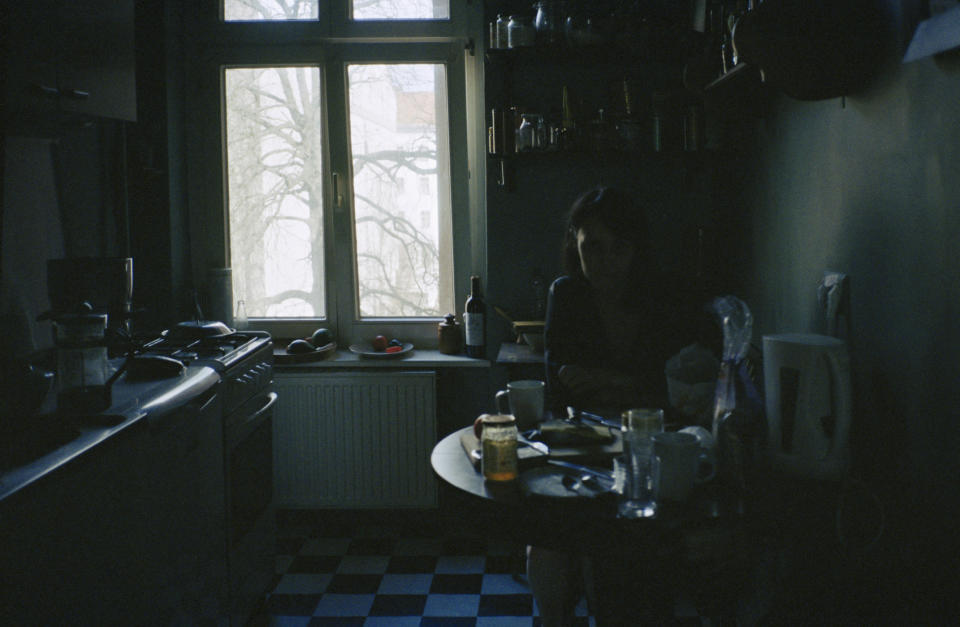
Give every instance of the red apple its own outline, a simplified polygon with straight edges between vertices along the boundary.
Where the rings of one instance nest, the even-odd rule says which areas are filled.
[[[372,342],[372,346],[375,351],[384,351],[388,344],[387,338],[383,335],[378,335],[373,338]]]

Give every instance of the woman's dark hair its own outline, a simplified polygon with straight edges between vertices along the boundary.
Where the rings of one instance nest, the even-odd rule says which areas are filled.
[[[649,236],[645,213],[628,193],[615,187],[599,186],[582,193],[572,204],[568,216],[562,251],[562,261],[564,272],[569,276],[583,278],[577,246],[577,232],[587,221],[595,219],[623,238],[636,243],[637,253],[634,260],[636,265],[641,264],[642,253],[646,250]]]

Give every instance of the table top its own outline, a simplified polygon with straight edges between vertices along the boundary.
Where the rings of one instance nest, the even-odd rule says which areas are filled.
[[[658,504],[658,515],[653,519],[630,520],[616,519],[617,494],[610,493],[592,497],[552,498],[528,493],[522,489],[522,480],[501,483],[486,481],[477,467],[469,460],[460,440],[463,434],[472,430],[472,426],[460,429],[446,436],[436,444],[431,454],[431,464],[435,472],[442,480],[458,489],[483,499],[516,506],[528,510],[534,509],[544,512],[545,517],[552,518],[559,513],[565,516],[582,516],[595,522],[601,520],[617,520],[616,524],[623,524],[635,527],[643,524],[674,528],[693,522],[731,517],[719,504],[718,496],[713,487],[703,486],[684,504],[664,502]],[[546,463],[546,458],[532,457],[521,461],[521,474],[534,471]]]

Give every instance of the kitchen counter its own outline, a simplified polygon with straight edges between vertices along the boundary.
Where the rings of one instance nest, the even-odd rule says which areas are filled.
[[[204,366],[190,366],[181,376],[153,381],[129,382],[124,374],[112,385],[112,405],[101,413],[88,416],[71,416],[56,413],[37,416],[29,419],[36,423],[36,428],[26,428],[16,436],[9,438],[4,459],[0,459],[0,501],[87,453],[108,439],[142,421],[158,421],[170,411],[182,406],[208,390],[219,382],[219,375],[211,368]]]

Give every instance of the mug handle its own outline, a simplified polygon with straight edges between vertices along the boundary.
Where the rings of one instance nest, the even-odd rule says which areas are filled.
[[[711,480],[715,477],[717,464],[715,455],[712,449],[701,448],[700,453],[698,457],[699,465],[695,481],[698,484],[707,482]]]
[[[509,390],[499,390],[495,396],[495,403],[500,414],[511,414],[509,403]]]

